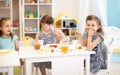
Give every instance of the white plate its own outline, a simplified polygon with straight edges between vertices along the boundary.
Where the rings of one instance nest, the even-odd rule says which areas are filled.
[[[8,54],[12,53],[13,50],[9,49],[2,49],[4,50],[0,50],[0,55],[4,54]]]

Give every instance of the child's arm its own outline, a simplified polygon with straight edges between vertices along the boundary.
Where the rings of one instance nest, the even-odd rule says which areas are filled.
[[[77,30],[75,33],[75,35],[79,38],[79,42],[80,40],[81,45],[85,46],[86,44],[86,40],[84,40],[81,34],[81,32],[80,34]]]
[[[59,29],[55,29],[54,34],[56,38],[60,40],[64,38],[65,38],[65,34],[60,30]]]
[[[87,49],[89,50],[93,50],[93,47],[94,49],[101,40],[101,37],[96,38],[93,42],[92,39],[92,38],[94,31],[93,30],[89,30],[88,34],[87,43]]]
[[[39,40],[39,32],[37,32],[35,36],[35,40]]]
[[[101,38],[99,37],[93,41],[92,42],[92,37],[88,37],[87,44],[87,49],[90,50],[91,50],[97,46],[97,45],[101,40]]]
[[[15,50],[18,51],[19,51],[19,41],[17,39],[15,42]]]

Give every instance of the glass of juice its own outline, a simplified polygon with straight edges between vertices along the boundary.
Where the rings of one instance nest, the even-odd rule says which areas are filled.
[[[66,45],[62,45],[61,48],[61,52],[65,54],[68,52],[68,46]]]
[[[39,42],[35,41],[34,44],[34,49],[36,50],[40,50],[41,44]]]

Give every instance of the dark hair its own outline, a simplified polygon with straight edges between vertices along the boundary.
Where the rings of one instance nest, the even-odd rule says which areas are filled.
[[[54,21],[53,17],[46,15],[45,16],[44,15],[40,21],[40,31],[42,27],[41,23],[49,24],[49,25],[54,23]]]
[[[89,21],[93,20],[97,22],[97,23],[100,27],[97,31],[97,32],[102,34],[103,36],[104,34],[104,32],[102,28],[101,21],[97,16],[93,15],[89,15],[86,19],[86,22]]]
[[[0,27],[2,27],[6,21],[10,20],[10,18],[6,17],[8,18],[2,17],[0,20]],[[10,35],[13,40],[13,34],[14,33],[10,32]],[[2,36],[3,32],[4,31],[0,30],[0,36]]]

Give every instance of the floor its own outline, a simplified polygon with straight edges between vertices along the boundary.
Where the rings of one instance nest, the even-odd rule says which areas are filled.
[[[111,62],[109,68],[110,66],[110,74],[108,75],[120,75],[120,61],[119,63]],[[96,74],[99,75],[107,75],[109,74],[104,74],[106,73],[102,71]]]
[[[117,63],[111,62],[110,69],[110,75],[120,75],[120,63]],[[20,74],[16,74],[14,75],[18,75]],[[103,75],[105,74],[101,74],[99,75]],[[1,74],[0,73],[0,75],[1,75]]]
[[[112,62],[110,66],[110,75],[120,75],[120,63],[116,63]]]

